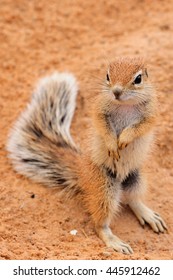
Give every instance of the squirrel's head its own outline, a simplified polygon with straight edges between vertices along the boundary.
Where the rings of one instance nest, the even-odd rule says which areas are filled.
[[[134,58],[119,58],[115,60],[109,65],[108,70],[106,74],[106,78],[104,87],[104,91],[111,96],[112,99],[119,103],[128,103],[133,104],[145,102],[148,99],[151,92],[151,86],[148,81],[148,75],[146,66],[143,58],[136,57]]]

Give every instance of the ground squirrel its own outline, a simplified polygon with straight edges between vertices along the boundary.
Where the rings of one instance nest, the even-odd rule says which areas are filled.
[[[22,174],[46,185],[64,190],[71,197],[79,196],[84,206],[90,214],[93,220],[97,234],[105,243],[108,247],[112,247],[116,251],[128,254],[133,252],[130,246],[113,234],[110,228],[110,222],[119,209],[119,205],[124,198],[142,225],[148,223],[155,232],[164,232],[167,228],[165,223],[159,215],[151,210],[142,203],[142,196],[146,187],[146,181],[141,169],[153,138],[153,128],[157,113],[157,98],[154,90],[148,80],[147,70],[144,60],[140,58],[119,58],[109,64],[108,69],[103,78],[103,88],[94,98],[91,108],[92,116],[92,127],[88,137],[89,148],[84,151],[80,150],[73,141],[69,131],[75,108],[75,102],[78,89],[76,80],[72,74],[66,73],[55,73],[43,79],[39,82],[30,102],[14,126],[9,137],[7,148],[15,169]]]

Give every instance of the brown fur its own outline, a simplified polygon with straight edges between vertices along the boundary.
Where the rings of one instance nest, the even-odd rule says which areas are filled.
[[[133,75],[139,71],[140,69],[144,70],[146,67],[145,62],[144,64],[144,59],[140,57],[131,58],[127,58],[123,57],[124,58],[118,58],[112,62],[110,63],[109,68],[108,68],[111,79],[111,83],[114,84],[118,83],[119,84],[123,86],[125,86],[131,81],[132,75]]]

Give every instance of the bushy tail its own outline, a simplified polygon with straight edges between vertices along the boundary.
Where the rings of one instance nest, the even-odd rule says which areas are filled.
[[[73,141],[69,131],[75,108],[76,98],[78,88],[75,77],[68,73],[55,73],[50,76],[41,79],[33,95],[31,100],[26,109],[21,115],[14,126],[9,137],[7,145],[7,150],[15,168],[18,172],[46,185],[54,187],[58,185],[68,188],[68,190],[74,192],[78,191],[77,184],[77,175],[76,175],[73,167],[79,155],[76,147]]]

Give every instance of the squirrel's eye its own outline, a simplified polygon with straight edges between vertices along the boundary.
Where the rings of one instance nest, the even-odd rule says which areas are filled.
[[[107,81],[110,82],[110,79],[108,73],[106,76]]]
[[[136,84],[140,84],[142,80],[142,77],[140,73],[135,79],[133,83]]]

